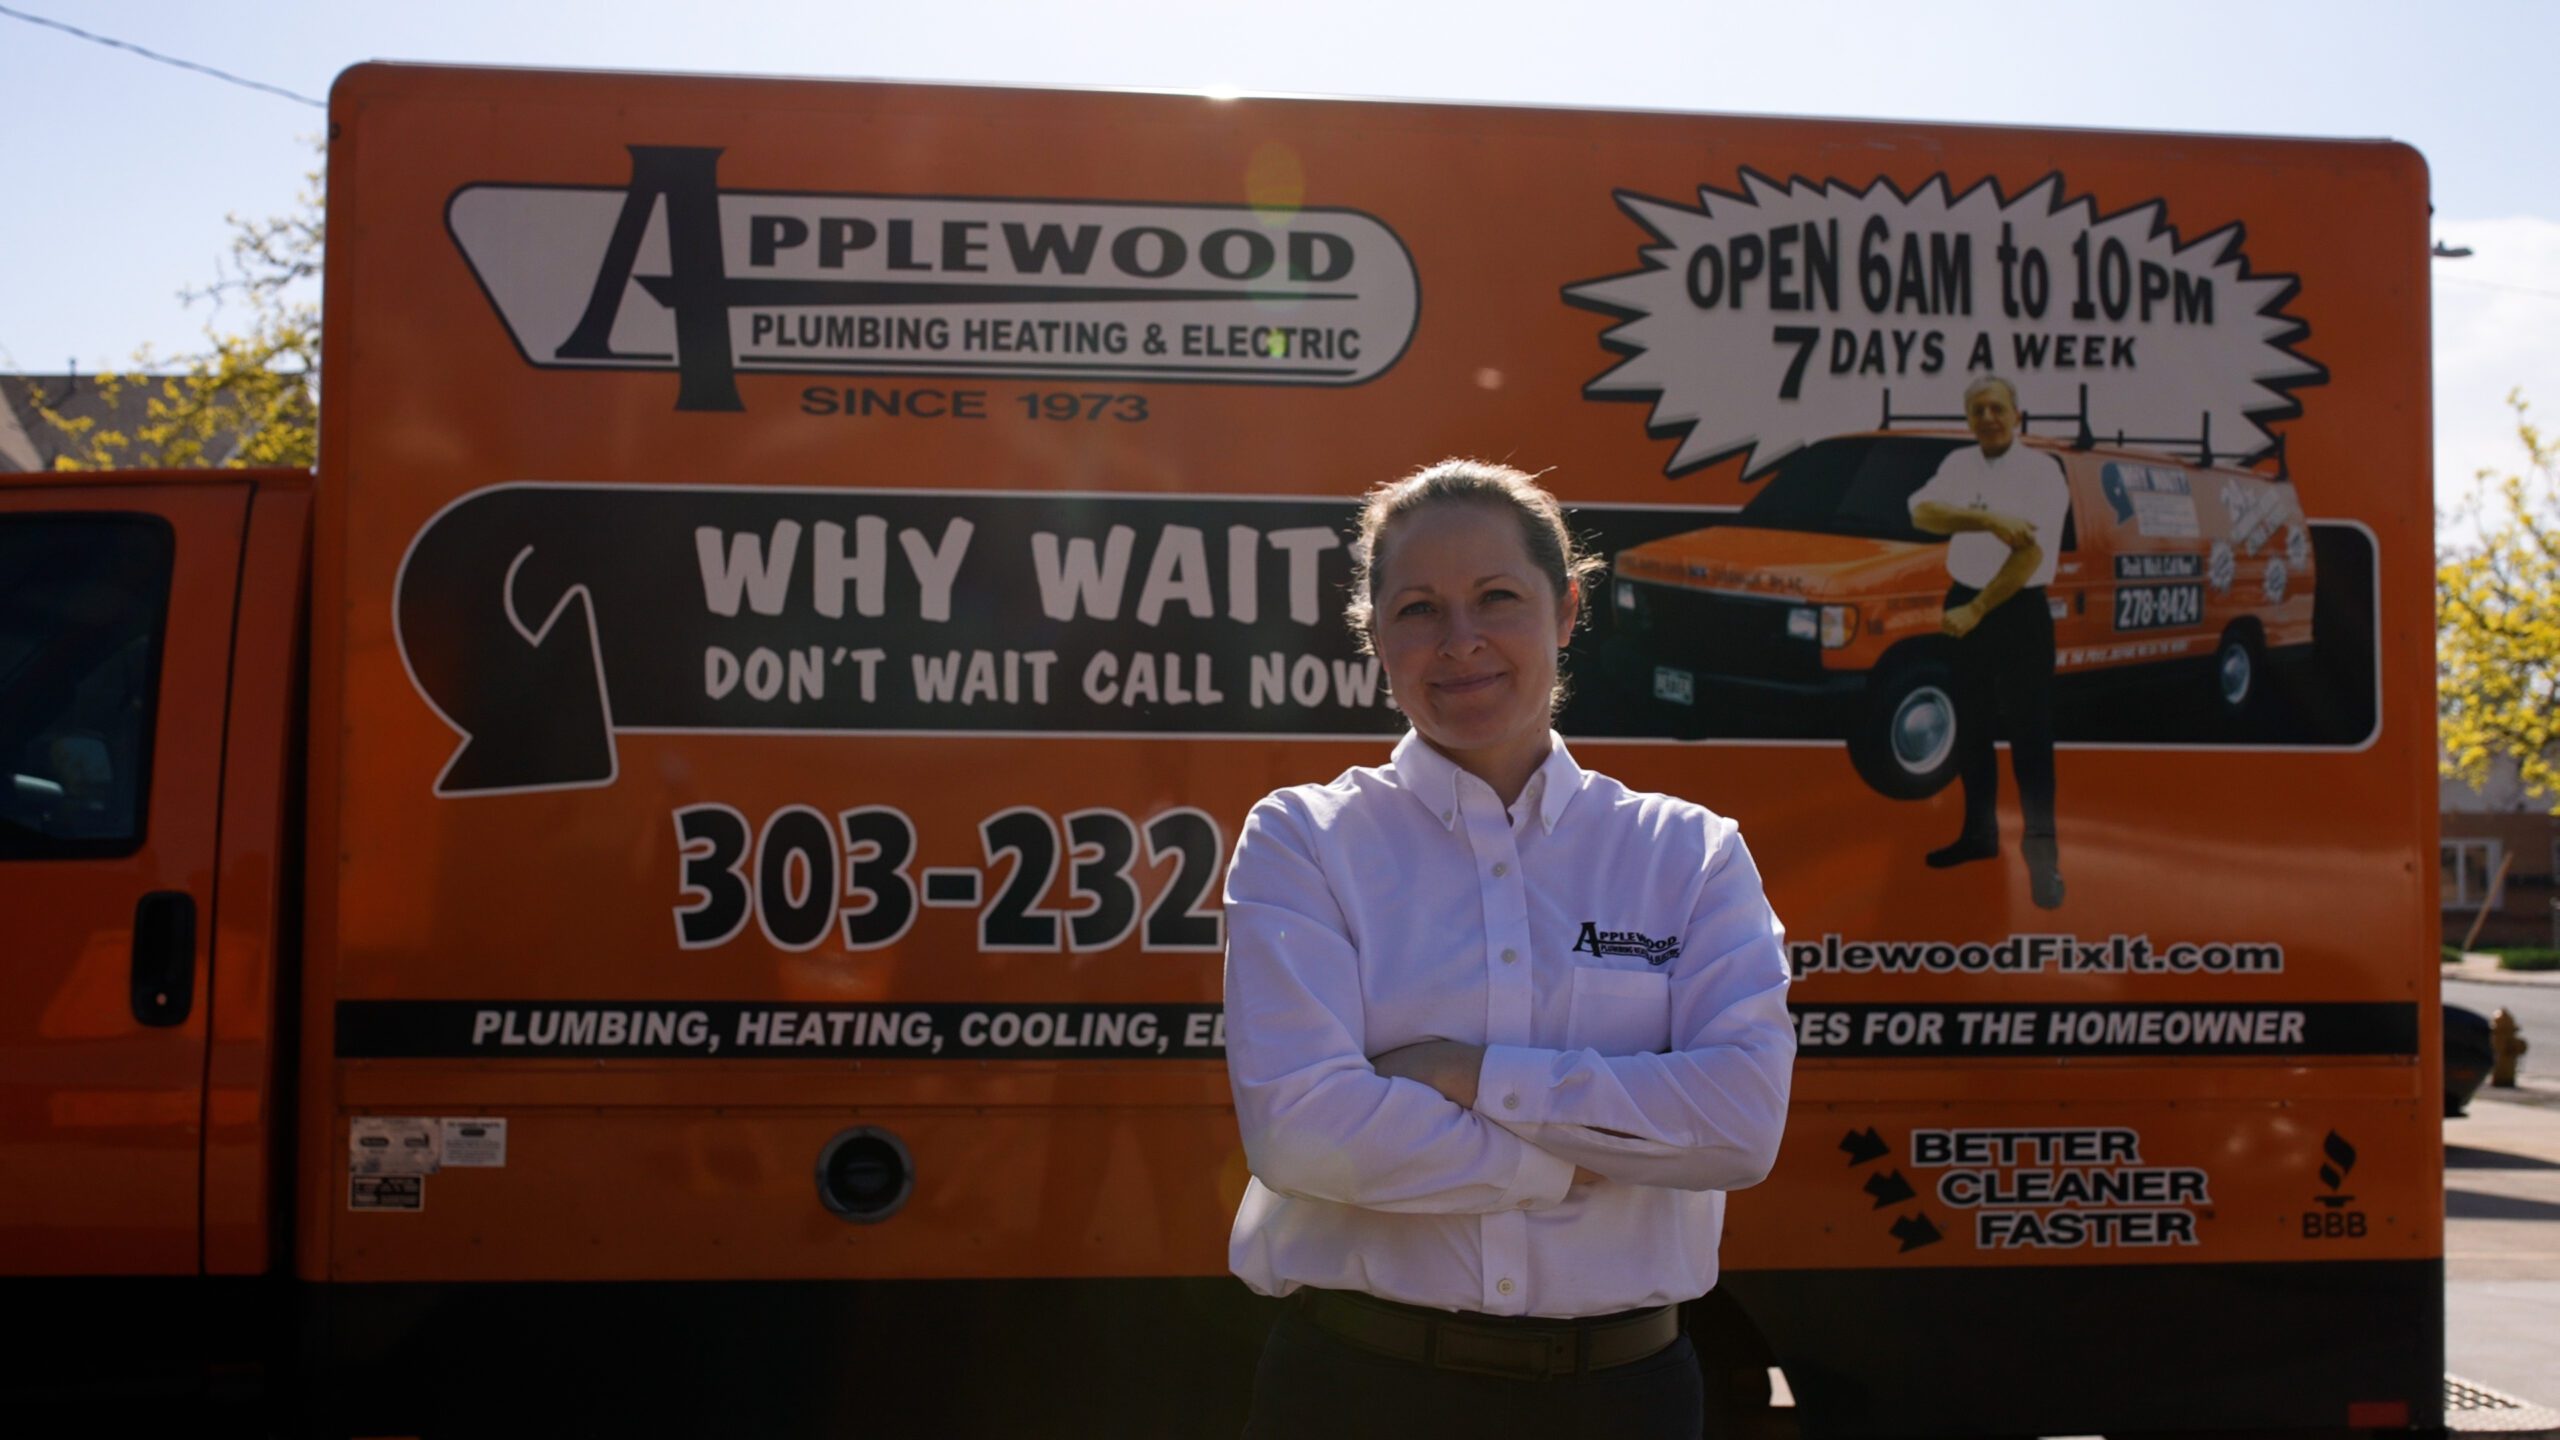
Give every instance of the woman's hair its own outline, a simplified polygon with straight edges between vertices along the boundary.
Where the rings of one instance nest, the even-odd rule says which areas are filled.
[[[1584,590],[1584,615],[1590,612],[1589,584],[1605,569],[1605,562],[1581,547],[1567,527],[1560,502],[1531,475],[1510,466],[1467,458],[1450,458],[1374,488],[1366,496],[1352,550],[1354,573],[1346,617],[1364,653],[1373,654],[1378,554],[1387,530],[1394,522],[1429,505],[1450,501],[1506,507],[1518,519],[1527,557],[1549,583],[1559,604],[1577,583]]]

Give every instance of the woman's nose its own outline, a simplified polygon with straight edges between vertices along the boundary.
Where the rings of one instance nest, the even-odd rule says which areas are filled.
[[[1452,615],[1445,627],[1440,648],[1443,653],[1452,655],[1465,654],[1481,644],[1481,631],[1463,611]]]

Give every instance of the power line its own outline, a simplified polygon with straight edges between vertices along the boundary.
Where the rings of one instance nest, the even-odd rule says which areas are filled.
[[[152,61],[197,73],[232,84],[282,97],[312,107],[326,109],[325,102],[276,86],[234,75],[209,66],[162,54],[132,43],[92,33],[62,22],[0,5],[0,16],[60,31],[96,44],[129,52]]]
[[[2560,291],[2556,291],[2455,275],[2438,274],[2435,278],[2441,282],[2508,292],[2550,299],[2560,300]]]

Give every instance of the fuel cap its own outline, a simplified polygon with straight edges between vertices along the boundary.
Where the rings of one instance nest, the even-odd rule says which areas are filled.
[[[876,1223],[896,1213],[911,1195],[914,1185],[913,1163],[905,1146],[892,1132],[864,1125],[839,1132],[822,1148],[817,1165],[817,1186],[820,1199],[832,1213],[856,1223]]]

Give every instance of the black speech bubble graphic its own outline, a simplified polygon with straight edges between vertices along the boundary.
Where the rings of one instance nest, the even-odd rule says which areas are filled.
[[[420,528],[395,582],[395,635],[417,690],[463,740],[434,787],[439,795],[486,795],[613,784],[617,734],[1050,736],[1230,739],[1389,737],[1403,729],[1380,672],[1342,622],[1355,503],[1350,499],[520,483],[465,494]],[[1660,697],[1656,666],[1693,664],[1686,641],[1715,642],[1722,631],[1691,626],[1645,641],[1620,625],[1615,582],[1594,585],[1563,668],[1573,683],[1555,726],[1567,736],[1723,742],[1838,741],[1842,697],[1817,689],[1767,693],[1699,669],[1692,704]],[[2154,704],[2124,705],[2118,689],[2063,687],[2056,726],[2065,744],[2357,744],[2371,727],[2371,594],[2353,583],[2372,568],[2368,537],[2318,525],[2323,585],[2322,655],[2341,658],[2337,678],[2320,668],[2306,704],[2271,718],[2263,733],[2237,740],[2197,710],[2206,692],[2167,668],[2152,676]],[[1747,520],[1717,508],[1585,505],[1568,510],[1568,524],[1602,558],[1666,537]],[[697,533],[708,531],[725,567],[744,538],[768,561],[786,524],[796,534],[793,564],[761,612],[741,588],[734,615],[716,612]],[[1105,615],[1045,603],[1039,536],[1056,562],[1081,548],[1099,562],[1118,532],[1128,548]],[[824,614],[813,574],[823,526],[837,527],[840,548],[862,552],[867,521],[877,579],[844,583],[839,614]],[[926,614],[927,583],[910,543],[927,558],[955,554],[944,613]],[[1176,530],[1197,538],[1188,557],[1165,558]],[[1085,682],[1098,655],[1109,667],[1097,699]],[[918,661],[937,667],[944,690],[929,694]],[[715,694],[715,649],[734,667]]]

